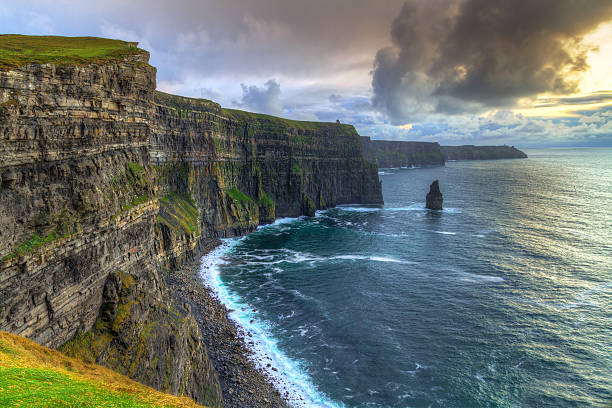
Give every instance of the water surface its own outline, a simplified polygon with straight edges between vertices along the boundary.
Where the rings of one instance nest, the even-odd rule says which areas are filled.
[[[205,260],[216,266],[205,276],[224,302],[236,310],[232,315],[251,335],[262,364],[291,396],[296,405],[362,407],[563,407],[606,406],[612,399],[612,149],[528,150],[529,160],[450,162],[444,167],[417,169],[389,169],[381,171],[385,207],[347,206],[320,212],[316,218],[283,220],[240,239],[231,241]],[[430,182],[439,178],[446,210],[438,212],[422,208]]]

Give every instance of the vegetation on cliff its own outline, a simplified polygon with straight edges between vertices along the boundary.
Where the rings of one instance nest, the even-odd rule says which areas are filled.
[[[8,408],[43,407],[120,407],[124,408],[169,407],[183,408],[200,407],[192,399],[185,397],[177,397],[157,391],[103,367],[65,356],[61,353],[39,345],[25,338],[4,332],[0,332],[0,406]]]
[[[199,221],[199,215],[197,205],[193,198],[176,193],[171,193],[160,199],[160,210],[157,217],[157,221],[165,225],[172,230],[182,234],[194,234],[199,235],[200,230]]]
[[[35,63],[39,64],[52,63],[59,65],[69,64],[76,65],[95,63],[124,59],[126,57],[147,53],[137,47],[137,43],[93,37],[31,36],[7,34],[8,35],[0,35],[0,70],[6,70]]]
[[[340,125],[333,122],[324,122],[302,121],[293,120],[265,114],[249,112],[233,109],[223,108],[222,110],[224,114],[233,119],[248,122],[256,122],[266,130],[271,130],[275,129],[282,130],[292,128],[300,130],[308,130],[315,131],[320,130],[334,126],[343,128],[349,131],[354,129],[352,125],[343,124]]]
[[[166,286],[178,269],[219,237],[241,236],[280,216],[297,216],[338,204],[383,202],[375,164],[363,160],[360,138],[352,125],[296,121],[222,108],[212,101],[175,96],[155,91],[155,69],[145,63],[148,52],[137,49],[136,44],[94,38],[36,37],[0,35],[0,156],[0,203],[3,210],[0,232],[0,329],[19,334],[93,364],[100,364],[164,392],[190,396],[198,403],[213,407],[222,407],[224,397],[248,407],[277,398],[271,386],[264,394],[234,376],[228,377],[233,387],[221,391],[217,370],[226,374],[227,343],[221,343],[212,362],[203,340],[219,335],[216,327],[204,332],[207,316],[197,322],[179,293],[172,294]]]

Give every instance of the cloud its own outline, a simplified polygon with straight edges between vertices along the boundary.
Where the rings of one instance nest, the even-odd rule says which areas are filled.
[[[241,102],[236,103],[239,107],[244,107],[259,113],[264,113],[278,116],[283,114],[283,107],[280,98],[280,84],[273,79],[271,79],[266,82],[262,88],[255,86],[248,86],[241,84],[242,91],[243,93]]]
[[[0,24],[7,33],[105,36],[140,42],[140,46],[151,51],[151,64],[157,67],[157,89],[177,94],[211,99],[227,107],[231,106],[299,119],[351,123],[364,135],[405,140],[439,140],[445,143],[503,143],[523,145],[612,142],[610,132],[612,91],[592,92],[610,88],[608,56],[611,29],[598,31],[597,37],[587,33],[601,21],[610,20],[610,0],[514,0],[388,0],[376,2],[369,0],[183,0],[179,2],[168,0],[112,0],[85,2],[78,0],[27,0],[0,4]],[[583,53],[594,67],[583,83],[585,96],[568,95],[587,68]],[[601,52],[589,51],[589,41],[601,45]],[[414,124],[411,130],[394,125]],[[553,118],[546,110],[562,113]],[[265,83],[271,78],[276,78],[268,87]]]
[[[583,36],[612,17],[612,3],[608,0],[592,0],[587,3],[572,0],[509,1],[505,0],[407,0],[391,26],[392,46],[380,49],[376,55],[372,80],[374,106],[388,115],[392,123],[399,124],[415,120],[424,120],[431,114],[479,113],[494,108],[511,108],[522,98],[530,98],[543,93],[563,95],[577,91],[581,76],[588,68],[585,55],[593,48],[583,42]]]

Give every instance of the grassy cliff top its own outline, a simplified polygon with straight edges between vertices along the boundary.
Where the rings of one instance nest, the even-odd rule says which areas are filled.
[[[160,408],[164,407],[183,408],[193,408],[200,407],[191,399],[184,397],[178,397],[159,392],[103,367],[67,357],[61,353],[41,346],[25,338],[0,331],[0,406],[8,408],[45,407],[71,407],[92,408],[97,407],[120,408]]]
[[[356,134],[356,131],[352,125],[346,124],[339,124],[335,122],[324,122],[304,121],[292,120],[265,114],[244,111],[233,109],[223,108],[223,113],[229,117],[234,119],[248,122],[253,121],[257,122],[261,125],[266,125],[271,127],[286,128],[295,128],[305,130],[311,130],[315,131],[327,128],[341,129],[343,132]]]
[[[170,94],[156,90],[154,94],[155,101],[160,104],[182,110],[191,110],[217,113],[217,114],[221,113],[221,108],[219,104],[210,100],[199,98],[193,98]]]
[[[324,129],[341,129],[344,133],[351,134],[356,134],[356,131],[352,125],[346,124],[340,124],[333,122],[321,122],[292,120],[265,114],[249,112],[235,109],[223,108],[217,103],[206,99],[189,97],[174,95],[159,91],[155,91],[155,99],[157,103],[180,110],[190,111],[211,112],[219,115],[223,115],[232,119],[244,122],[248,122],[269,128],[282,130],[283,129],[296,129],[317,131]]]
[[[79,64],[97,63],[115,60],[121,60],[127,56],[147,54],[144,50],[137,48],[137,43],[93,37],[31,36],[11,34],[0,35],[0,70],[6,70],[34,63],[42,64],[47,63],[52,63],[60,65],[67,64]]]

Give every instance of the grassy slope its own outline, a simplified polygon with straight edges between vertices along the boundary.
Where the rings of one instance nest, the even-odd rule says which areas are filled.
[[[97,63],[112,60],[122,59],[126,56],[139,54],[145,51],[136,47],[137,43],[93,37],[30,36],[29,36],[9,34],[11,35],[0,35],[0,71],[35,63],[78,64]]]
[[[125,408],[165,407],[188,408],[200,407],[192,400],[185,397],[178,397],[162,393],[134,381],[103,367],[67,357],[61,353],[41,346],[25,338],[0,331],[0,407],[6,408],[19,407],[34,407]]]
[[[256,113],[233,109],[224,108],[223,113],[229,117],[247,122],[254,121],[274,127],[283,128],[294,128],[304,130],[310,130],[315,131],[327,128],[339,128],[346,132],[355,132],[352,125],[344,124],[339,125],[334,122],[324,122],[302,121],[287,119],[260,113]]]

